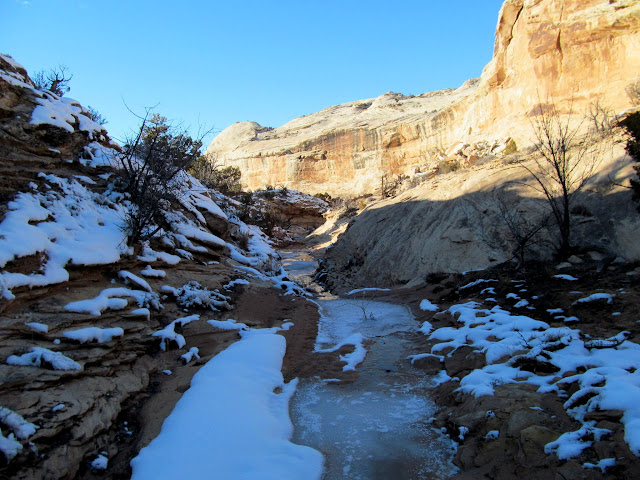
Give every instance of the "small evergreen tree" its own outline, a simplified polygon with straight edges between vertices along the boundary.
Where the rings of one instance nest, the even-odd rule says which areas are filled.
[[[89,105],[86,109],[90,119],[102,126],[106,125],[108,122],[104,116],[99,112],[97,110],[90,106]]]

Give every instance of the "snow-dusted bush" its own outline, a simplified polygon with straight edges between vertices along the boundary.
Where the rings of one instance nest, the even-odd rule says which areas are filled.
[[[39,347],[31,347],[30,352],[18,356],[13,354],[7,358],[6,363],[10,365],[24,366],[47,367],[56,370],[82,370],[82,366],[70,358],[59,352],[55,352],[45,348]]]
[[[202,140],[190,138],[186,130],[178,129],[170,124],[166,118],[158,114],[153,114],[148,110],[135,136],[127,140],[118,158],[120,169],[120,177],[119,188],[128,195],[130,202],[125,225],[129,245],[149,239],[159,231],[164,223],[163,210],[179,197],[183,185],[181,173],[201,155]]]
[[[217,290],[210,291],[199,283],[195,281],[191,281],[179,288],[176,288],[165,285],[160,289],[164,292],[172,294],[175,298],[178,305],[184,308],[201,307],[206,308],[210,308],[214,311],[220,311],[218,309],[231,310],[232,306],[229,304],[230,298],[224,295]]]

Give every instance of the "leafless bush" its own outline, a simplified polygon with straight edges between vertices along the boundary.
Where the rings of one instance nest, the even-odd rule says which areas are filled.
[[[587,115],[592,124],[593,130],[603,138],[611,135],[614,129],[615,114],[611,109],[603,105],[599,99],[595,102],[590,104]]]
[[[62,96],[70,91],[69,83],[73,76],[69,72],[67,67],[62,64],[47,71],[43,70],[37,72],[33,78],[34,85],[40,90],[47,90],[61,97]]]
[[[640,76],[626,86],[625,90],[626,92],[632,102],[637,105],[640,104]]]
[[[570,210],[576,196],[584,187],[587,181],[595,172],[601,160],[600,155],[591,149],[595,139],[589,135],[581,135],[582,123],[576,126],[571,126],[572,109],[566,119],[562,118],[555,105],[552,103],[540,108],[532,124],[535,136],[535,152],[532,165],[523,161],[519,164],[533,177],[533,181],[528,185],[543,194],[551,211],[551,215],[557,227],[556,255],[563,260],[572,254],[571,233],[571,219]]]
[[[513,198],[508,198],[508,192],[495,190],[493,196],[494,202],[499,214],[499,221],[506,229],[506,239],[511,248],[513,257],[517,262],[517,269],[524,267],[527,253],[534,245],[537,245],[544,241],[540,234],[548,226],[549,220],[549,215],[538,210],[534,209],[525,210],[519,207]]]
[[[162,226],[165,221],[162,212],[176,197],[183,186],[178,174],[199,157],[202,144],[202,139],[193,140],[185,130],[174,127],[164,117],[157,114],[150,115],[152,110],[148,109],[136,134],[125,141],[124,147],[118,157],[121,170],[119,185],[122,191],[128,194],[130,205],[125,222],[129,245],[151,238]]]

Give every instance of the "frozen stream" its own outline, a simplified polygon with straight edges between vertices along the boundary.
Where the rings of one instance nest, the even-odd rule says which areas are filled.
[[[357,299],[343,299],[335,297],[324,297],[314,300],[322,310],[316,350],[331,348],[348,338],[363,339],[366,355],[364,361],[355,367],[360,376],[352,384],[342,384],[320,379],[305,379],[300,382],[291,404],[291,417],[295,427],[293,441],[319,450],[325,457],[323,480],[344,479],[380,480],[403,479],[445,478],[456,472],[451,460],[454,446],[452,442],[428,425],[427,420],[435,413],[435,405],[427,396],[426,390],[430,380],[423,372],[412,367],[406,356],[416,352],[409,349],[410,340],[415,337],[418,324],[405,306],[368,300],[356,294]],[[283,262],[291,277],[309,286],[308,276],[313,270],[313,262],[304,253],[298,264],[295,253],[287,252]]]

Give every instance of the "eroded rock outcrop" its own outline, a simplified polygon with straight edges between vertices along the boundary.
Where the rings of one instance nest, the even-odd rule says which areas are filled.
[[[630,100],[625,93],[625,87],[640,74],[640,58],[637,54],[640,37],[640,2],[633,0],[606,1],[592,0],[544,0],[540,1],[508,0],[502,6],[497,24],[493,58],[483,71],[480,83],[463,123],[480,134],[485,131],[493,133],[502,131],[524,142],[529,138],[529,118],[538,104],[553,100],[565,114],[572,110],[581,114],[595,101],[617,112],[629,107]]]
[[[492,161],[447,174],[435,175],[397,197],[372,203],[339,229],[339,237],[325,255],[323,264],[327,286],[337,293],[364,286],[381,287],[402,284],[422,284],[429,274],[437,272],[457,272],[485,268],[510,259],[514,254],[514,247],[505,218],[500,212],[499,198],[503,198],[522,219],[534,219],[545,212],[548,205],[526,184],[527,172],[521,167],[506,164],[502,161]],[[572,241],[584,251],[593,250],[596,257],[619,257],[620,261],[640,261],[640,250],[634,237],[640,225],[640,221],[629,189],[611,184],[610,178],[625,178],[633,171],[619,143],[613,150],[607,150],[600,165],[602,172],[591,179],[584,192],[576,200],[572,208]],[[552,226],[542,231],[535,244],[528,247],[528,259],[537,258],[552,259],[555,234]],[[320,230],[313,234],[319,238],[327,236]]]
[[[462,114],[455,106],[472,93],[478,84],[472,80],[458,89],[428,93],[416,97],[390,92],[377,98],[358,101],[326,108],[320,112],[296,119],[277,129],[267,129],[253,122],[243,122],[230,126],[214,139],[207,151],[216,154],[224,164],[238,166],[242,171],[242,181],[250,189],[261,188],[267,185],[280,185],[311,193],[325,193],[348,196],[360,193],[371,193],[378,189],[383,175],[414,173],[431,158],[438,158],[444,148],[458,138],[454,120]]]
[[[26,71],[9,56],[0,56],[0,478],[25,479],[130,478],[130,459],[159,433],[160,427],[200,366],[238,338],[237,331],[219,329],[205,321],[225,319],[231,312],[252,327],[275,326],[287,317],[296,322],[302,305],[304,319],[314,316],[310,303],[281,294],[301,292],[277,270],[276,253],[260,230],[238,220],[229,198],[208,190],[187,174],[176,187],[180,199],[163,205],[164,228],[146,242],[128,248],[125,221],[129,207],[115,180],[120,174],[116,145],[111,143],[105,129],[91,121],[86,110],[75,101],[35,88]],[[236,267],[250,268],[251,275]],[[219,205],[230,209],[228,217]]]
[[[226,164],[241,167],[244,185],[253,190],[268,185],[281,185],[311,193],[327,192],[333,195],[351,196],[379,192],[382,178],[400,174],[409,176],[431,169],[461,146],[484,142],[504,146],[511,137],[521,148],[531,141],[531,114],[539,104],[553,100],[564,113],[584,111],[590,103],[598,101],[615,112],[630,106],[624,88],[640,71],[640,58],[637,54],[640,37],[640,3],[636,0],[603,1],[599,0],[507,0],[501,9],[497,26],[493,59],[485,68],[479,81],[470,81],[456,90],[447,90],[408,97],[390,92],[379,97],[330,107],[271,130],[249,121],[235,124],[223,131],[207,148]]]

